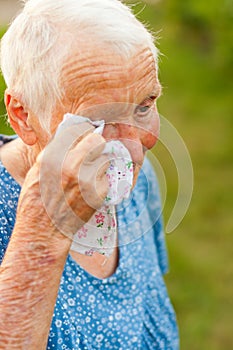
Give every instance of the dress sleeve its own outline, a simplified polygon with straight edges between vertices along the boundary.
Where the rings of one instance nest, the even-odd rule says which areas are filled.
[[[10,175],[0,161],[0,266],[2,261],[10,239],[14,227],[15,221],[16,213],[20,191],[20,187]]]
[[[6,135],[0,134],[0,147],[5,144],[11,141],[12,141],[18,137],[17,135]]]
[[[147,179],[148,189],[147,207],[151,219],[152,225],[152,229],[154,233],[154,239],[156,250],[157,250],[159,266],[163,274],[168,273],[168,258],[166,245],[164,231],[162,212],[160,195],[159,190],[159,186],[156,174],[149,160],[146,158],[143,165],[143,170],[145,175]]]

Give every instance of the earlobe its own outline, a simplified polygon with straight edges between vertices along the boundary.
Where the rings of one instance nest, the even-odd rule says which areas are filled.
[[[8,90],[5,91],[4,99],[8,116],[9,117],[9,121],[11,125],[14,130],[24,142],[28,145],[33,145],[37,142],[37,137],[35,132],[28,122],[29,118],[29,114],[22,103],[16,98],[10,94]]]

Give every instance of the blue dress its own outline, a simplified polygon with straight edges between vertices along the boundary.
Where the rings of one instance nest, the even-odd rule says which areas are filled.
[[[179,350],[179,344],[176,319],[163,279],[163,275],[167,269],[167,258],[160,212],[160,200],[158,194],[158,187],[154,172],[148,160],[146,159],[133,192],[130,198],[117,207],[119,246],[119,264],[114,274],[110,277],[102,280],[94,277],[84,270],[68,255],[60,285],[47,345],[47,350],[92,350],[96,349],[139,350]],[[18,199],[21,188],[11,176],[0,161],[0,263],[5,253],[14,226]]]

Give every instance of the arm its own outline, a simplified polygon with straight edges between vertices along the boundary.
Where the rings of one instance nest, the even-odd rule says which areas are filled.
[[[25,217],[23,222],[20,216],[17,220],[13,234],[3,262],[1,267],[0,282],[0,349],[45,349],[60,280],[67,254],[69,250],[70,240],[54,231],[50,226],[49,218],[44,211],[42,204],[39,208],[38,203],[36,207],[31,208],[30,214]],[[31,196],[32,201],[34,196]]]
[[[67,131],[62,140],[54,139],[39,158],[27,175],[20,196],[15,227],[1,267],[0,280],[0,349],[22,349],[39,350],[45,349],[57,294],[62,273],[71,242],[70,238],[59,231],[73,233],[80,227],[82,220],[88,220],[95,210],[85,202],[83,198],[91,196],[94,200],[95,207],[101,206],[102,199],[107,193],[107,180],[105,181],[104,171],[106,167],[106,156],[100,156],[105,143],[100,135],[92,134],[85,137],[68,152],[61,169],[59,165],[59,156],[64,148],[64,141],[77,138],[77,130],[72,130],[73,136]],[[100,165],[100,160],[105,161],[105,165],[99,178],[99,186],[101,190],[98,197],[94,195],[95,174],[97,166]],[[85,177],[80,170],[81,166],[89,150],[95,148],[84,168],[87,172]],[[64,200],[64,193],[72,210],[76,215],[71,216],[70,211],[66,211],[66,204]],[[60,177],[59,171],[62,171],[62,194],[57,190]],[[79,183],[77,176],[80,172]],[[43,171],[46,177],[42,177]],[[57,214],[52,217],[53,212]]]

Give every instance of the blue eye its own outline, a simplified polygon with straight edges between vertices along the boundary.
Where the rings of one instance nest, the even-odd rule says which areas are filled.
[[[154,103],[154,99],[156,98],[150,97],[152,98],[147,98],[147,99],[142,102],[144,103],[142,103],[136,107],[135,112],[136,116],[141,117],[147,116],[151,111],[153,109]]]
[[[148,110],[152,107],[148,106],[138,106],[137,109],[137,113],[144,114],[148,112]]]

